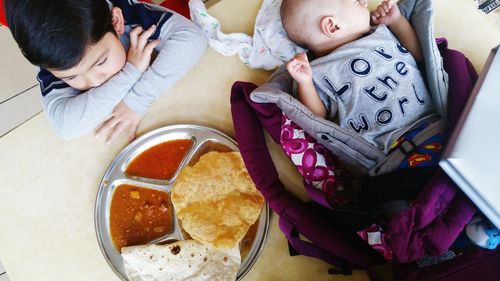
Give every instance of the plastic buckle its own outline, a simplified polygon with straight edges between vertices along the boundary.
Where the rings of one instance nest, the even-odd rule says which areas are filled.
[[[399,144],[398,148],[404,155],[408,157],[415,152],[415,151],[417,147],[415,144],[412,140],[405,140]],[[406,144],[410,144],[410,149],[409,147],[408,149]]]

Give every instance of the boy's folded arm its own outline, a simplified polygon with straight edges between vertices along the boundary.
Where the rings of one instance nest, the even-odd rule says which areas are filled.
[[[64,88],[53,89],[44,96],[42,100],[45,113],[58,136],[64,139],[72,139],[90,133],[110,115],[116,106],[130,90],[140,77],[141,73],[131,63],[126,63],[123,69],[105,83],[97,87],[91,89],[85,92],[81,92],[68,86]]]
[[[142,115],[146,113],[150,106],[160,95],[164,93],[186,74],[199,60],[205,51],[207,44],[206,38],[202,31],[197,28],[194,24],[185,18],[174,13],[168,21],[163,25],[160,35],[160,45],[156,48],[159,53],[152,65],[145,71],[137,82],[123,100],[125,104],[138,113]]]

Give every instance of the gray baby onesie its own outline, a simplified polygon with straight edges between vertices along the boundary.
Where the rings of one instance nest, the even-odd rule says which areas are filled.
[[[379,25],[374,32],[362,38],[338,48],[330,54],[317,59],[311,62],[314,84],[319,95],[329,112],[327,118],[334,121],[342,127],[351,130],[386,153],[393,142],[406,130],[417,121],[434,113],[432,101],[421,74],[413,57],[398,41],[385,25]]]

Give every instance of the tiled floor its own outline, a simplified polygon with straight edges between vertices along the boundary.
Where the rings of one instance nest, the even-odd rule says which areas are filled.
[[[9,280],[8,275],[6,271],[6,270],[1,261],[0,262],[0,281],[9,281],[10,279]]]
[[[0,70],[2,74],[0,77],[0,136],[4,135],[33,116],[41,111],[40,95],[38,85],[35,78],[36,68],[32,65],[23,57],[11,35],[9,30],[5,26],[0,26],[0,42],[2,42],[0,57]]]

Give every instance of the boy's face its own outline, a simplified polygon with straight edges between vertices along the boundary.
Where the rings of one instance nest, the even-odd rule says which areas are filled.
[[[81,61],[78,65],[66,70],[47,69],[53,74],[65,82],[73,88],[84,91],[102,84],[112,77],[122,69],[126,62],[126,52],[123,45],[116,35],[109,31],[102,39],[95,44],[88,47]]]

